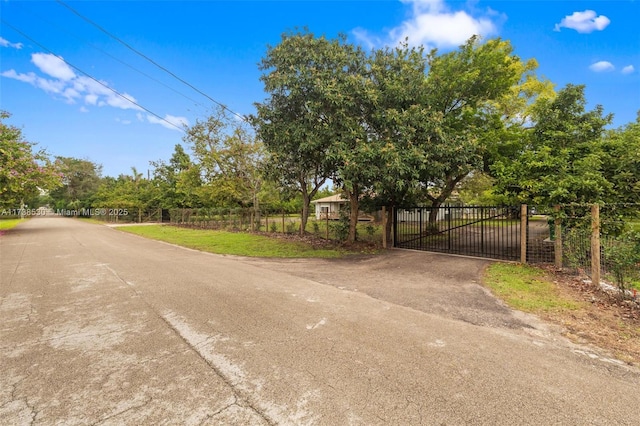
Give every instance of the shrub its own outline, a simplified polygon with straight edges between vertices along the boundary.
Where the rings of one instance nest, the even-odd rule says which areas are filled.
[[[608,244],[604,245],[604,264],[606,268],[611,274],[615,283],[622,292],[626,290],[629,283],[635,279],[640,279],[640,233],[636,232],[626,232]]]

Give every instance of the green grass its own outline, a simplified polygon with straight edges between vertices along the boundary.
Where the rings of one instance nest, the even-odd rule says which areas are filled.
[[[580,304],[561,296],[554,283],[545,278],[544,272],[539,269],[526,265],[502,263],[493,263],[487,269],[484,278],[485,285],[489,287],[497,297],[503,300],[510,306],[516,309],[532,313],[537,313],[561,310],[575,310],[580,308]]]
[[[632,231],[640,232],[640,221],[631,221],[629,224]]]
[[[19,224],[27,220],[25,219],[3,219],[5,220],[0,220],[0,230],[7,230],[13,228]]]
[[[171,226],[153,225],[145,226],[131,226],[116,228],[122,231],[195,249],[213,253],[255,257],[286,258],[333,258],[342,257],[350,253],[343,250],[326,248],[316,249],[306,243],[266,237],[266,236],[247,233],[238,233],[223,231],[185,229]]]

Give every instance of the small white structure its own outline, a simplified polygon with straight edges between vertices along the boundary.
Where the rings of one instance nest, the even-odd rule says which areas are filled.
[[[340,218],[340,211],[346,208],[347,200],[343,198],[341,194],[338,194],[311,201],[311,203],[315,205],[315,214],[316,220],[322,220],[329,219],[336,220]]]
[[[338,194],[316,200],[310,202],[315,205],[315,214],[316,220],[338,220],[342,211],[347,208],[348,202],[341,194]],[[358,215],[358,221],[374,221],[376,216],[364,213],[361,210]]]

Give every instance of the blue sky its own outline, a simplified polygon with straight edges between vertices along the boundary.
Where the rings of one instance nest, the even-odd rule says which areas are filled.
[[[558,89],[569,83],[585,84],[589,109],[600,103],[606,111],[614,114],[614,127],[634,121],[640,104],[640,0],[602,1],[446,1],[442,0],[324,1],[140,1],[15,1],[0,0],[0,108],[13,114],[8,123],[21,127],[26,138],[52,154],[88,159],[102,165],[104,175],[116,176],[131,171],[131,166],[146,174],[151,160],[169,160],[175,144],[182,143],[182,132],[166,122],[192,124],[208,115],[214,104],[206,97],[167,74],[82,18],[87,18],[220,103],[241,114],[253,113],[253,103],[265,100],[257,64],[264,55],[268,44],[277,44],[283,32],[306,26],[311,32],[332,37],[345,32],[350,41],[368,47],[392,46],[407,36],[410,42],[445,52],[455,48],[473,34],[510,40],[520,58],[536,58],[539,63],[538,74],[552,81]],[[112,89],[132,100],[136,105],[114,93]]]

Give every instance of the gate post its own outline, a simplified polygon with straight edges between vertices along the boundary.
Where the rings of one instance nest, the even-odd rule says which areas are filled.
[[[520,262],[526,265],[527,261],[527,228],[528,208],[527,204],[522,204],[521,208],[520,239]]]
[[[397,247],[397,237],[398,217],[398,210],[397,206],[393,206],[395,207],[392,207],[393,211],[393,225],[392,223],[393,228],[392,239],[392,245],[393,247]]]
[[[601,261],[600,254],[600,228],[599,205],[595,204],[591,206],[591,273],[592,283],[598,288],[600,284],[600,266]]]
[[[382,206],[382,244],[384,249],[388,248],[387,247],[387,217],[386,206]]]
[[[555,239],[554,244],[554,261],[556,269],[562,269],[563,265],[563,254],[562,231],[561,220],[560,215],[561,207],[557,204],[554,209],[556,213],[556,216],[554,220],[554,235]]]

